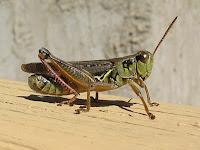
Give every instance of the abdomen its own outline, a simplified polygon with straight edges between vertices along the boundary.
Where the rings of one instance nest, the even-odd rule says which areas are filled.
[[[35,74],[31,75],[28,79],[28,84],[31,89],[39,93],[53,95],[65,95],[72,94],[69,91],[69,90],[64,89],[62,86],[57,83],[51,78],[47,76],[46,77],[43,75],[38,74]]]

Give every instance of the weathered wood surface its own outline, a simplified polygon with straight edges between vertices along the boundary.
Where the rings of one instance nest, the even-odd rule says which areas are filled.
[[[158,149],[167,150],[171,149],[180,150],[200,150],[200,108],[191,106],[181,105],[162,104],[158,107],[152,107],[150,111],[156,115],[156,119],[152,121],[148,119],[144,112],[143,106],[136,101],[134,99],[131,104],[127,103],[128,98],[112,96],[100,95],[101,102],[98,104],[93,103],[93,107],[89,113],[74,114],[74,110],[84,103],[84,101],[80,99],[73,107],[65,106],[59,107],[54,102],[62,101],[62,98],[54,97],[42,97],[31,91],[25,83],[5,80],[0,80],[0,149],[25,150],[54,150],[97,149],[105,150],[108,149],[153,150]],[[83,95],[79,98],[84,98]]]
[[[74,61],[111,58],[116,57],[130,55],[139,50],[147,50],[152,52],[155,47],[168,26],[176,15],[178,19],[159,48],[156,54],[152,74],[148,80],[148,86],[152,95],[157,99],[167,102],[174,102],[184,104],[200,105],[199,97],[200,89],[200,67],[199,58],[200,52],[199,48],[200,30],[200,4],[199,0],[104,0],[0,0],[0,53],[0,77],[9,79],[26,81],[27,75],[19,69],[22,63],[38,62],[38,50],[42,47],[46,47],[56,56],[66,61]],[[114,95],[120,95],[127,96],[129,92],[127,89],[113,92]]]

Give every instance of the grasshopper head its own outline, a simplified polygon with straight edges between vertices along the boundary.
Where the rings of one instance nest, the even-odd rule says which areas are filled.
[[[136,68],[137,68],[136,70],[138,75],[144,80],[150,76],[152,70],[153,64],[153,56],[150,52],[146,51],[139,51],[136,55],[135,60],[136,58]]]
[[[150,76],[153,65],[153,57],[165,37],[176,20],[177,18],[177,16],[176,16],[168,27],[163,36],[157,45],[155,49],[152,54],[150,52],[146,51],[139,51],[136,55],[137,69],[136,69],[139,76],[144,80]]]

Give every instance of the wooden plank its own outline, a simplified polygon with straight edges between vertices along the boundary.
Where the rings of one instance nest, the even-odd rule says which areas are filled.
[[[200,150],[200,108],[184,105],[162,104],[158,107],[151,107],[151,112],[156,115],[156,120],[149,120],[145,113],[140,101],[133,100],[131,104],[127,103],[128,98],[125,98],[100,94],[100,103],[94,103],[89,113],[74,114],[74,110],[84,103],[85,94],[83,94],[73,107],[67,106],[58,106],[54,103],[63,100],[63,98],[55,97],[43,97],[36,93],[32,92],[26,84],[21,82],[4,80],[0,80],[0,149],[25,150],[38,150],[43,149],[53,150],[57,149],[61,150],[82,149],[99,149],[103,150],[110,149],[120,150],[123,149],[130,150],[134,149],[151,150],[159,149],[166,150],[172,149],[181,150],[186,150],[190,149],[195,150]]]

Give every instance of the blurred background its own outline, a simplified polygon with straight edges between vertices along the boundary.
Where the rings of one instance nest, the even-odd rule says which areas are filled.
[[[51,50],[54,55],[66,61],[100,59],[110,58],[128,55],[132,54],[136,51],[145,49],[152,52],[168,26],[176,15],[178,19],[155,55],[154,67],[151,76],[147,79],[147,83],[152,99],[158,101],[183,104],[200,105],[200,14],[200,0],[132,0],[19,0],[15,1],[11,0],[0,0],[0,79],[20,80],[27,83],[28,74],[21,71],[20,67],[22,63],[36,62],[39,61],[37,56],[39,47],[45,47]],[[108,93],[129,97],[135,96],[128,86]]]

